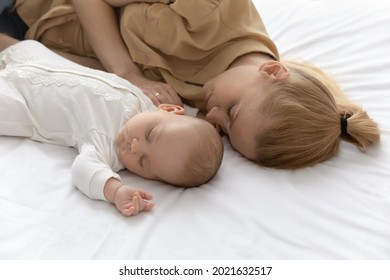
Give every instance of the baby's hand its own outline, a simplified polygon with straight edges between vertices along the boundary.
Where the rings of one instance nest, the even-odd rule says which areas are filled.
[[[126,185],[123,185],[117,189],[115,193],[114,199],[114,203],[116,207],[123,215],[127,217],[136,215],[142,211],[149,211],[154,207],[154,203],[150,201],[153,198],[152,195],[144,191],[138,190],[130,187]]]

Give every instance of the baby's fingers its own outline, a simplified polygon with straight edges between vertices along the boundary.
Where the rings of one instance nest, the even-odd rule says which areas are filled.
[[[152,196],[151,195],[147,193],[143,193],[141,197],[141,194],[138,192],[134,193],[133,202],[136,212],[138,210],[137,214],[138,213],[142,211],[147,211],[151,210],[154,206],[154,203],[147,200],[145,199],[148,198],[152,198]],[[148,196],[146,195],[145,197],[145,194],[148,194]]]
[[[142,201],[144,201],[140,197],[138,192],[136,192],[133,197],[132,202],[134,209],[133,215],[137,215],[141,210],[142,212],[143,206]]]
[[[149,200],[153,198],[152,195],[146,192],[136,192],[133,197],[137,197],[138,204],[139,208],[139,211],[147,211],[151,210],[154,206],[154,203],[147,200]]]
[[[132,198],[118,208],[119,210],[122,214],[123,215],[127,217],[136,215],[143,211],[147,211],[151,210],[154,206],[154,203],[149,201],[152,197],[149,193],[135,191]]]
[[[130,206],[129,208],[125,208],[121,209],[122,216],[123,214],[125,217],[129,217],[134,215],[134,206]]]
[[[154,207],[155,203],[147,201],[144,201],[144,206],[145,204],[143,211],[148,211],[152,209]]]
[[[144,191],[140,191],[138,192],[140,196],[143,200],[149,200],[153,199],[153,196],[149,193]]]

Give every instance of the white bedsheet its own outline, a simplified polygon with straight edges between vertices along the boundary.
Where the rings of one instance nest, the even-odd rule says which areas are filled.
[[[366,0],[347,1],[343,0],[255,0],[270,35],[275,41],[284,57],[304,59],[314,63],[334,75],[351,99],[362,105],[379,124],[381,129],[381,142],[363,155],[352,145],[343,143],[339,154],[331,160],[312,167],[294,171],[274,170],[257,166],[233,151],[226,140],[225,156],[219,174],[209,183],[195,189],[181,189],[155,182],[141,179],[127,172],[120,173],[126,182],[131,182],[153,193],[157,204],[153,211],[130,218],[123,218],[114,207],[104,202],[90,200],[71,185],[70,168],[77,151],[70,148],[50,145],[12,137],[0,137],[0,259],[390,259],[390,31],[390,2],[383,0],[370,1]]]

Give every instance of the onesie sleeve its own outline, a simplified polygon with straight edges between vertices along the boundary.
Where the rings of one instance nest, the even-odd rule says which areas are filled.
[[[104,158],[98,153],[93,145],[85,144],[80,149],[79,148],[80,152],[73,163],[72,168],[72,176],[73,184],[82,192],[90,198],[95,199],[107,201],[105,197],[103,192],[106,181],[110,178],[115,178],[120,180],[120,176],[111,169]]]

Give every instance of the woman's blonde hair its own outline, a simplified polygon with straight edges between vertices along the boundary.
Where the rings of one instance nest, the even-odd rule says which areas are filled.
[[[361,151],[365,151],[371,144],[379,141],[380,136],[377,124],[358,106],[345,97],[335,81],[319,69],[312,65],[304,62],[283,61],[284,65],[289,69],[290,73],[286,79],[269,82],[268,93],[260,109],[260,117],[264,120],[257,136],[256,160],[259,164],[270,167],[291,169],[309,166],[328,159],[337,152],[341,139],[354,143]]]

